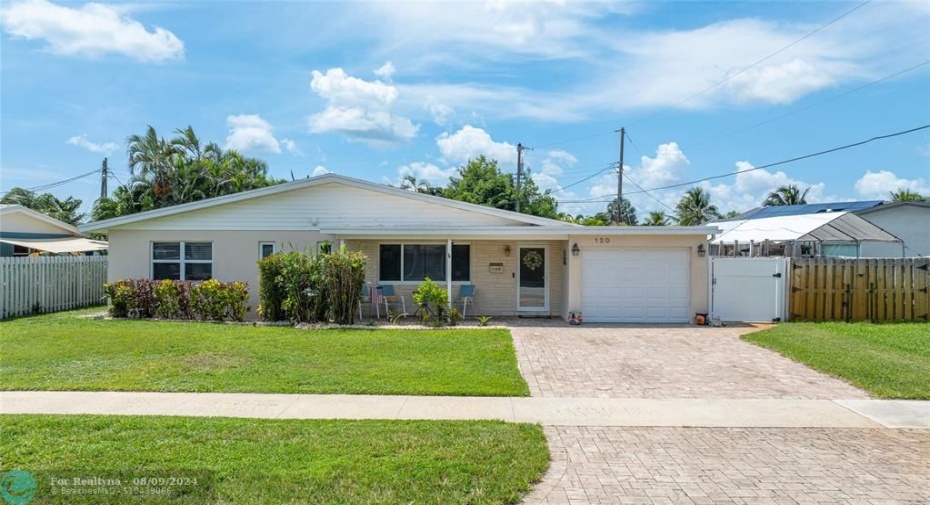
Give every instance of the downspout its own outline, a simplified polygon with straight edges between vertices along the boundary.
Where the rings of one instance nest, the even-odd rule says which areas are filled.
[[[452,305],[452,240],[447,238],[446,251],[446,273],[447,295],[447,302],[449,307],[453,306]]]

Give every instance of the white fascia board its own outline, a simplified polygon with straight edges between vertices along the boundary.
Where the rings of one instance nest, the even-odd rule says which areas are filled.
[[[500,227],[466,228],[392,228],[382,227],[322,228],[321,233],[347,239],[363,239],[404,237],[413,238],[468,238],[472,239],[485,238],[499,240],[514,238],[525,239],[544,239],[567,240],[569,236],[623,236],[646,235],[662,236],[679,235],[710,235],[720,232],[716,227],[571,227],[506,226]]]

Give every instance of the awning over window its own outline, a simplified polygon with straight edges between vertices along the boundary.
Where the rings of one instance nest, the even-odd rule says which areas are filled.
[[[18,239],[0,238],[0,242],[31,248],[36,250],[54,253],[65,253],[95,251],[106,250],[108,246],[107,242],[93,240],[81,237],[68,237],[70,238],[52,239]]]

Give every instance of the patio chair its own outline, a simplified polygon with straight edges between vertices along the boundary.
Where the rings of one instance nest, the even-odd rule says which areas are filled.
[[[458,300],[462,302],[463,306],[462,315],[463,320],[466,316],[468,303],[470,302],[474,308],[474,300],[477,290],[476,286],[472,284],[464,284],[460,286],[459,291]]]
[[[387,316],[391,314],[390,309],[390,304],[395,304],[396,307],[399,300],[402,311],[401,313],[406,318],[406,308],[404,296],[395,294],[394,285],[379,285],[377,288],[380,293],[381,301],[384,305]]]
[[[359,320],[361,321],[363,316],[362,309],[363,303],[368,304],[370,308],[373,306],[378,317],[380,320],[380,310],[379,306],[381,302],[381,298],[378,293],[378,289],[372,290],[368,283],[363,284],[361,294],[359,300]],[[369,314],[372,312],[369,309]]]

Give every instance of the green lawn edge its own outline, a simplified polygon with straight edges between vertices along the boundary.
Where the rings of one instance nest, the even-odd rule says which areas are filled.
[[[930,323],[907,323],[885,324],[829,322],[825,323],[782,323],[768,329],[740,336],[743,340],[770,350],[822,372],[845,381],[879,398],[925,400],[930,399]]]
[[[188,494],[175,497],[170,503],[319,503],[352,504],[375,503],[516,504],[545,473],[551,457],[540,425],[482,421],[271,420],[185,417],[0,415],[0,446],[4,455],[1,470],[20,469],[34,474],[41,483],[34,504],[57,503],[50,496],[48,476],[99,476],[198,475],[207,485]],[[115,496],[112,502],[95,495],[84,500],[78,497],[68,503],[150,503]]]

